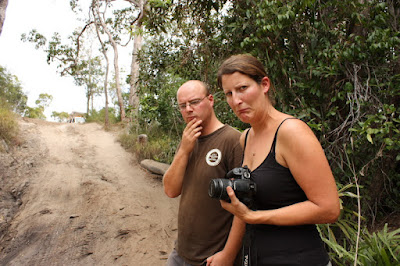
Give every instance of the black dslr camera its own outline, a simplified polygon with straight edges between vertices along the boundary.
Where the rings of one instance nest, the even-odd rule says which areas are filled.
[[[229,186],[232,187],[234,191],[237,198],[242,202],[249,207],[252,205],[254,199],[253,198],[256,192],[256,185],[250,178],[250,170],[245,166],[232,169],[227,173],[225,178],[212,179],[209,184],[208,194],[211,198],[215,198],[229,202],[231,201],[225,189]]]

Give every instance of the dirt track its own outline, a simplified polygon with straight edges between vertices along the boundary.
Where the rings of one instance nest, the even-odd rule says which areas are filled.
[[[21,137],[23,144],[9,157],[2,155],[0,166],[0,200],[0,265],[164,265],[167,257],[172,248],[176,233],[178,199],[169,199],[164,195],[160,179],[142,169],[135,160],[132,154],[126,152],[115,140],[115,134],[106,132],[97,124],[62,124],[31,120],[21,120]]]

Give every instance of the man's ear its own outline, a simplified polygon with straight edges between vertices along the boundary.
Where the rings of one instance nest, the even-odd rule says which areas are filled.
[[[214,98],[212,94],[210,94],[207,96],[213,107],[214,103]]]

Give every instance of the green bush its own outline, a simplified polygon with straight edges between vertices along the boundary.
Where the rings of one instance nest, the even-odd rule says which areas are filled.
[[[97,122],[104,123],[105,121],[105,108],[104,108],[99,111],[95,110],[92,110],[88,116],[86,118],[86,122]],[[119,118],[116,114],[116,110],[113,108],[109,107],[108,109],[109,117],[109,123],[112,124],[118,123],[120,119]]]
[[[365,228],[358,233],[358,225],[355,223],[351,224],[344,220],[333,225],[320,225],[319,228],[323,235],[323,239],[332,251],[330,254],[332,261],[334,261],[335,265],[353,265],[357,259],[357,265],[385,266],[400,265],[400,229],[390,231],[387,224],[379,231],[371,233]],[[346,237],[339,243],[333,232],[335,226],[340,226]],[[329,234],[324,236],[324,232]]]
[[[135,154],[138,161],[145,159],[150,159],[161,162],[166,163],[171,163],[175,153],[175,148],[178,142],[167,137],[155,139],[149,137],[147,143],[143,144],[139,143],[137,134],[132,134],[124,133],[119,136],[119,141],[124,148],[129,151]]]
[[[160,129],[159,125],[150,124],[146,127],[140,127],[140,129],[135,127],[130,128],[130,131],[124,133],[119,136],[119,140],[122,146],[129,151],[136,154],[138,162],[144,159],[152,159],[160,162],[167,163],[171,163],[175,154],[176,148],[179,143],[180,139],[173,134],[168,135],[163,133]],[[143,133],[144,133],[148,136],[148,140],[146,144],[139,143],[138,136]]]
[[[400,265],[400,229],[392,231],[388,231],[388,226],[386,223],[384,227],[381,231],[370,233],[367,231],[363,233],[361,241],[360,240],[359,257],[360,265]]]

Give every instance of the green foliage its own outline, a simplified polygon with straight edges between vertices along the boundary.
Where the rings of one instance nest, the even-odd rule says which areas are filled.
[[[23,93],[21,85],[17,77],[9,73],[5,68],[0,66],[0,106],[8,105],[14,112],[21,114],[23,113],[26,107],[27,101],[27,96]]]
[[[119,136],[119,140],[122,146],[126,149],[136,154],[136,158],[140,161],[144,159],[152,159],[158,161],[167,163],[171,163],[173,159],[177,146],[180,140],[173,135],[171,136],[159,134],[162,132],[157,125],[151,125],[145,129],[147,130],[142,129],[139,133],[137,128],[131,128],[129,133],[124,133]],[[144,144],[138,141],[138,137],[141,133],[140,132],[145,132],[148,137],[148,141]]]
[[[58,120],[58,122],[67,122],[70,116],[67,112],[59,112],[53,111],[51,117],[53,117],[53,118]]]
[[[357,265],[379,265],[386,266],[399,265],[400,251],[400,229],[394,230],[389,230],[387,224],[379,231],[371,233],[364,228],[358,235],[357,224],[346,224],[346,226],[341,228],[342,232],[346,232],[346,240],[341,244],[337,242],[334,236],[332,228],[325,226],[329,232],[330,236],[329,238],[324,238],[325,243],[335,252],[331,254],[331,258],[335,263],[337,265],[352,265],[356,259],[357,261]],[[356,241],[358,238],[358,250],[356,250]]]
[[[104,123],[105,121],[105,108],[104,108],[99,111],[93,110],[92,110],[88,116],[86,118],[86,122],[95,122]],[[113,108],[109,107],[108,109],[109,117],[109,123],[111,124],[115,124],[119,122],[120,120],[117,114],[117,111]]]
[[[41,93],[38,97],[38,98],[35,102],[37,106],[38,107],[31,107],[27,106],[25,110],[24,115],[26,117],[40,119],[45,120],[46,118],[46,116],[44,114],[45,108],[49,106],[50,105],[53,98],[51,95],[45,93]]]
[[[5,105],[1,105],[3,106],[0,106],[0,141],[3,140],[8,144],[13,144],[17,141],[17,137],[19,129],[18,124],[16,120],[16,116],[10,109],[5,107]],[[0,148],[2,147],[1,145]]]
[[[75,74],[79,72],[82,67],[81,61],[79,59],[79,51],[76,49],[82,44],[79,40],[78,35],[80,35],[76,32],[73,33],[73,37],[70,38],[71,44],[63,44],[60,34],[57,32],[54,33],[50,40],[49,40],[35,29],[27,34],[21,34],[21,40],[25,42],[29,42],[34,43],[36,49],[43,49],[47,54],[47,63],[49,64],[55,61],[58,63],[57,68],[59,68],[61,76],[68,75],[75,76]],[[78,39],[75,43],[74,38]]]
[[[350,204],[344,205],[345,199],[358,200],[359,198],[358,192],[352,192],[358,187],[352,184],[339,187],[339,194],[341,201],[342,212],[338,221],[333,224],[327,224],[317,225],[322,238],[330,250],[330,256],[336,265],[350,265],[357,261],[357,265],[398,265],[400,256],[400,229],[394,230],[389,230],[387,224],[380,230],[370,233],[366,227],[362,227],[362,223],[364,219],[360,214],[354,211],[349,208]],[[356,204],[351,203],[356,206],[359,204],[359,200]]]
[[[94,98],[92,97],[102,91],[98,84],[102,81],[101,79],[104,74],[102,68],[103,68],[100,57],[96,56],[92,56],[92,51],[83,49],[84,45],[84,39],[83,34],[87,27],[86,27],[80,32],[75,32],[68,38],[69,40],[67,44],[64,43],[59,33],[55,32],[50,40],[38,32],[34,29],[27,34],[22,34],[21,41],[34,43],[36,49],[43,49],[47,54],[47,63],[57,63],[57,67],[61,76],[69,75],[74,78],[75,85],[86,87],[87,105],[89,110],[89,101]],[[77,3],[74,1],[70,1],[71,6],[73,9]],[[53,99],[48,98],[47,101],[51,101]]]
[[[396,265],[400,264],[400,229],[395,230],[389,232],[387,223],[384,227],[380,232],[375,232],[371,234],[367,231],[363,234],[363,238],[360,244],[360,265]]]
[[[39,94],[38,98],[35,102],[35,103],[37,106],[45,108],[49,106],[51,103],[53,99],[53,96],[45,93],[40,93],[42,94]]]
[[[40,119],[45,120],[46,118],[46,116],[44,114],[44,107],[41,106],[37,107],[31,107],[27,106],[25,110],[24,116],[30,118]]]

